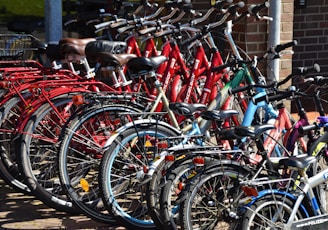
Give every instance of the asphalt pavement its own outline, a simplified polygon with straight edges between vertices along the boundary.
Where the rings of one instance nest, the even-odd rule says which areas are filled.
[[[16,191],[4,183],[4,181],[0,179],[0,230],[26,229],[91,229],[104,230],[102,229],[113,230],[123,230],[123,227],[115,227],[100,223],[99,223],[88,218],[83,215],[73,216],[63,212],[59,212],[53,209],[48,207],[35,198]]]

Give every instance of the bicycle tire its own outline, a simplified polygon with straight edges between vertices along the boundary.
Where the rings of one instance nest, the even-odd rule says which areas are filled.
[[[162,184],[164,184],[160,191],[159,200],[162,225],[165,229],[177,229],[179,220],[179,218],[175,216],[178,215],[178,199],[179,195],[182,191],[183,187],[188,181],[190,179],[196,175],[198,176],[207,170],[208,166],[215,165],[219,164],[219,159],[216,155],[210,156],[206,156],[198,154],[191,154],[173,163],[166,171],[165,177],[162,178]],[[204,165],[199,166],[193,162],[194,157],[201,157],[205,160]],[[179,156],[176,157],[179,158]]]
[[[237,168],[234,164],[230,166],[226,165],[220,169],[219,168],[209,173],[204,173],[199,176],[197,176],[190,180],[181,194],[179,199],[181,202],[179,213],[180,222],[182,230],[191,229],[213,229],[219,225],[220,228],[233,228],[239,225],[238,220],[234,220],[229,218],[230,201],[225,205],[224,201],[234,200],[239,193],[240,189],[238,185],[240,180],[244,179],[249,175],[247,170],[244,170],[242,166]]]
[[[129,229],[158,229],[148,214],[146,201],[147,191],[146,185],[141,184],[144,173],[144,168],[150,165],[150,162],[156,158],[151,159],[147,156],[157,157],[153,155],[157,148],[152,144],[150,147],[151,140],[156,142],[159,137],[163,138],[176,136],[180,133],[174,129],[170,129],[169,126],[163,126],[159,124],[146,123],[120,132],[114,142],[112,142],[102,159],[100,170],[100,183],[103,202],[107,207],[109,212],[113,213],[119,224],[123,225]],[[128,147],[132,151],[126,151]],[[145,150],[148,154],[144,154]]]
[[[16,141],[17,146],[21,146],[17,150],[18,165],[25,182],[36,197],[48,206],[57,210],[66,212],[72,214],[79,214],[82,212],[75,207],[64,192],[59,181],[56,164],[57,150],[57,143],[60,130],[63,123],[58,116],[49,103],[45,103],[39,107],[36,111],[32,113],[20,136]],[[68,105],[72,103],[72,98],[67,94],[52,99],[52,103],[56,108],[56,110],[61,112],[65,111],[66,115],[72,108],[67,109]]]
[[[246,230],[257,229],[261,227],[265,229],[270,226],[276,229],[286,229],[280,224],[286,223],[290,215],[293,208],[294,201],[289,199],[282,195],[275,194],[275,197],[267,197],[259,200],[249,207],[245,213],[243,219],[242,226],[242,230]],[[306,218],[306,215],[299,209],[295,220]],[[275,212],[279,212],[281,214],[275,216],[274,222],[270,224],[266,223],[271,219],[270,215]],[[279,210],[273,211],[278,208],[279,206]],[[262,217],[266,218],[264,221]],[[264,223],[258,223],[262,221]]]
[[[163,227],[164,222],[163,224],[159,210],[159,202],[158,198],[159,190],[161,189],[161,185],[159,183],[161,177],[162,171],[165,165],[166,164],[163,160],[155,170],[148,185],[147,186],[147,192],[148,196],[146,197],[147,201],[147,204],[148,212],[157,227],[159,228]]]
[[[89,109],[86,112],[79,115],[67,126],[62,137],[58,154],[58,164],[59,178],[63,188],[74,204],[87,216],[99,222],[110,224],[116,223],[112,214],[107,212],[102,203],[101,197],[99,196],[98,173],[101,157],[92,154],[93,152],[97,153],[100,147],[98,142],[103,134],[104,138],[102,141],[106,140],[113,131],[125,123],[125,119],[119,119],[120,113],[127,113],[140,112],[138,109],[124,105],[118,104],[104,105]],[[88,169],[84,174],[79,174],[82,170],[81,165]],[[87,183],[88,188],[83,189],[81,182]],[[95,139],[92,139],[91,135],[95,135]],[[83,152],[86,148],[90,151]],[[115,125],[109,123],[115,121]],[[93,145],[97,149],[92,149]],[[120,123],[116,123],[118,119]]]
[[[174,162],[167,162],[163,161],[158,165],[156,167],[149,183],[147,187],[148,191],[147,202],[149,213],[155,223],[159,228],[163,228],[170,229],[174,223],[170,224],[171,219],[170,218],[169,210],[168,209],[171,198],[165,197],[165,199],[162,198],[163,189],[168,186],[168,184],[172,185],[171,180],[175,179],[179,180],[180,179],[179,175],[176,179],[177,174],[184,173],[183,169],[179,167],[195,168],[195,164],[192,164],[192,158],[199,155],[201,153],[193,154],[189,148],[187,153],[186,148],[182,148],[174,151],[173,153],[176,159]],[[214,161],[215,157],[207,157],[205,165],[197,169],[205,169],[209,162],[209,158]],[[195,148],[197,149],[197,145]]]
[[[0,175],[6,183],[16,190],[23,193],[27,195],[31,195],[31,191],[25,183],[19,170],[17,165],[15,151],[16,146],[11,140],[15,137],[13,132],[16,128],[17,122],[24,106],[20,103],[22,99],[18,96],[13,96],[7,101],[3,104],[1,108],[0,119],[0,127],[3,131],[1,135],[0,152]],[[27,95],[23,93],[24,99]],[[8,129],[8,132],[4,131]]]

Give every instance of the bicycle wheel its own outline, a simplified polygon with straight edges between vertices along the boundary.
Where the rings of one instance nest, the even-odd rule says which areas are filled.
[[[247,209],[244,216],[242,224],[242,230],[259,229],[279,229],[283,230],[286,229],[284,225],[288,220],[292,211],[293,211],[294,201],[286,198],[286,196],[275,194],[274,197],[270,196],[260,200]],[[300,209],[296,212],[295,221],[307,217]]]
[[[87,216],[99,222],[108,223],[114,223],[115,221],[111,213],[108,213],[103,204],[99,194],[98,177],[99,167],[103,152],[102,147],[110,136],[112,132],[124,124],[129,121],[126,115],[122,116],[121,113],[128,113],[141,112],[137,109],[125,105],[115,104],[95,107],[90,109],[85,113],[81,114],[74,119],[65,129],[58,153],[58,159],[59,177],[63,188],[74,204],[77,207]]]
[[[155,225],[148,213],[146,199],[147,193],[147,189],[146,185],[142,184],[143,178],[147,169],[160,153],[160,145],[168,142],[167,137],[177,136],[179,132],[169,126],[158,123],[153,124],[148,122],[134,126],[119,133],[117,137],[111,144],[102,159],[100,170],[100,184],[103,200],[109,211],[113,213],[118,222],[128,228],[137,229],[143,228],[150,229],[156,229]]]
[[[237,209],[238,199],[241,191],[239,183],[240,181],[245,179],[249,174],[247,170],[244,170],[242,166],[238,167],[234,166],[230,167],[227,165],[223,165],[222,167],[218,167],[211,172],[205,173],[195,177],[189,181],[184,190],[180,196],[181,202],[179,214],[181,229],[213,229],[217,227],[224,229],[232,229],[237,227],[239,223],[237,218],[231,217],[233,212],[237,217]]]
[[[160,191],[159,199],[161,219],[163,223],[164,229],[176,229],[180,225],[179,221],[179,205],[178,198],[184,187],[192,177],[199,176],[208,169],[208,167],[215,165],[219,163],[219,158],[213,154],[213,156],[204,156],[199,154],[191,154],[175,162],[166,170],[166,174],[162,179],[162,184],[164,184]],[[201,158],[205,161],[203,165],[199,165],[194,163],[194,157]]]
[[[22,176],[18,168],[16,159],[15,150],[16,146],[13,141],[15,133],[14,132],[21,114],[23,113],[24,106],[20,97],[18,96],[13,96],[1,106],[0,121],[1,134],[0,151],[0,174],[4,181],[9,185],[18,191],[26,194],[30,195],[30,190],[23,180]],[[27,93],[22,95],[25,99],[26,97],[31,94]]]
[[[147,192],[148,196],[146,198],[147,206],[149,215],[154,222],[154,223],[158,228],[162,228],[163,227],[163,223],[161,218],[159,204],[159,197],[160,191],[163,185],[159,184],[162,177],[163,170],[165,166],[165,161],[161,161],[159,165],[156,168],[147,187]]]
[[[57,210],[73,214],[81,213],[74,205],[73,205],[64,192],[59,181],[57,170],[57,165],[58,137],[62,127],[65,122],[65,117],[68,118],[76,109],[72,102],[71,94],[67,95],[65,94],[53,99],[52,101],[52,105],[48,103],[41,105],[36,111],[32,113],[20,136],[16,141],[16,145],[20,147],[16,151],[19,167],[25,182],[36,197],[48,206]]]

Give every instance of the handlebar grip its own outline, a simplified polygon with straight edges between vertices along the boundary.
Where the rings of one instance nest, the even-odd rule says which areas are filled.
[[[245,5],[246,4],[242,1],[241,1],[233,5],[231,5],[228,9],[228,10],[231,15],[235,15],[237,11],[239,8],[243,8]]]
[[[250,87],[249,85],[245,85],[247,86],[242,86],[231,89],[229,91],[230,94],[233,94],[245,91],[251,88]]]
[[[327,84],[328,82],[328,77],[320,76],[315,76],[314,79],[314,83],[318,85],[322,85],[320,86]]]
[[[220,1],[216,1],[216,2],[214,7],[219,10],[221,10],[224,5],[224,4],[228,3],[229,4],[233,2],[232,0],[224,0]]]
[[[318,129],[318,125],[315,123],[313,124],[304,126],[300,126],[298,129],[299,133],[302,135],[306,134],[307,132]]]
[[[292,91],[287,91],[285,92],[269,96],[266,96],[266,98],[261,97],[257,99],[254,100],[254,102],[255,104],[266,99],[267,102],[279,101],[287,98],[293,95],[294,92]]]
[[[279,53],[281,51],[290,47],[296,46],[297,45],[297,41],[295,40],[292,41],[285,44],[280,44],[274,47],[274,51],[277,53]]]
[[[223,70],[228,67],[230,67],[236,62],[230,62],[219,66],[213,67],[211,69],[212,72],[219,72]]]
[[[312,73],[316,73],[320,72],[320,66],[316,63],[311,67],[303,67],[299,68],[293,72],[293,75],[306,75]]]
[[[268,95],[266,95],[256,98],[252,98],[252,101],[255,105],[262,101],[264,101],[268,102]]]
[[[273,95],[268,97],[268,100],[269,102],[282,100],[287,98],[287,97],[291,96],[290,91],[289,93],[281,94]]]
[[[255,4],[251,5],[248,9],[248,12],[253,15],[256,15],[257,14],[262,10],[269,7],[270,6],[269,2],[264,2],[264,3],[256,5]]]
[[[181,41],[181,46],[189,45],[189,44],[198,39],[201,38],[201,34],[198,33],[198,34],[190,38],[189,38],[186,40],[182,42]]]

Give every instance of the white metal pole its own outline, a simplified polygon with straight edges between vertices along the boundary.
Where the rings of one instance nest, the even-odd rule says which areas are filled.
[[[270,0],[269,15],[273,20],[269,22],[269,37],[268,46],[271,47],[276,45],[280,43],[280,33],[281,13],[281,0]],[[275,80],[279,80],[279,69],[280,71],[279,63],[280,65],[279,59],[274,59],[268,63],[268,70],[267,74],[268,78],[268,82],[274,81]]]

